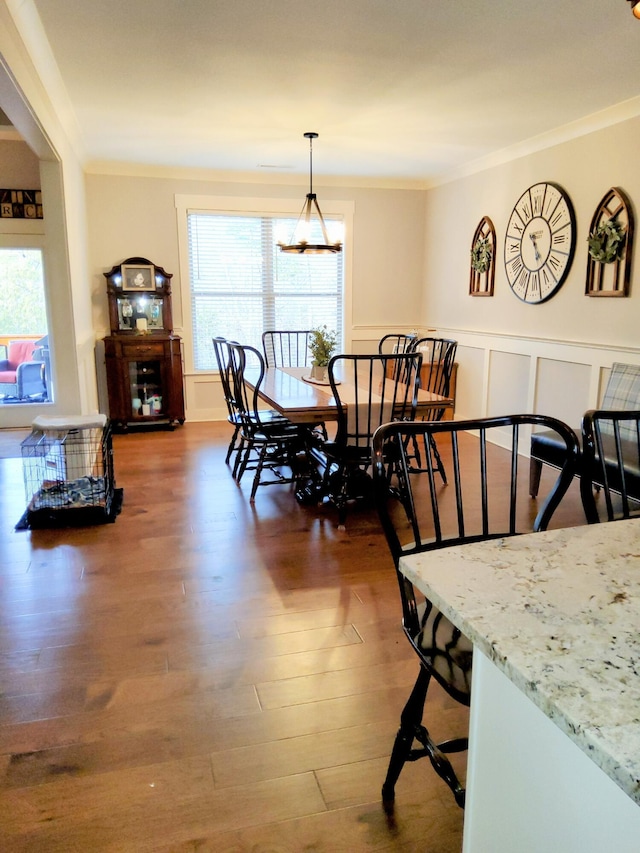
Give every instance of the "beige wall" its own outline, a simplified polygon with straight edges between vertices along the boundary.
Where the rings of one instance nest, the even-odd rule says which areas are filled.
[[[189,330],[183,327],[181,306],[188,295],[188,282],[181,282],[175,202],[176,195],[291,198],[294,214],[301,208],[307,188],[301,185],[193,180],[182,177],[139,177],[123,175],[87,174],[86,180],[91,276],[91,289],[96,333],[98,337],[109,333],[104,272],[131,255],[146,257],[173,274],[172,283],[175,331],[183,337],[185,348],[190,346]],[[321,178],[314,181],[320,205],[325,211],[332,200],[351,202],[354,206],[352,245],[346,247],[352,258],[352,287],[351,326],[344,331],[349,346],[356,345],[359,338],[379,337],[390,325],[408,330],[417,324],[420,311],[423,268],[424,191],[411,189],[371,189],[349,186],[323,187]],[[187,420],[200,420],[225,417],[225,411],[216,376],[188,375],[186,379]]]
[[[585,296],[588,232],[592,216],[605,193],[614,185],[623,188],[636,206],[640,201],[640,164],[637,157],[640,119],[635,118],[463,179],[427,191],[426,246],[422,321],[459,340],[459,417],[502,413],[516,407],[557,415],[578,424],[582,411],[596,404],[611,361],[640,362],[640,290],[637,235],[630,296],[626,298],[592,298]],[[562,184],[574,204],[577,224],[577,247],[570,274],[558,293],[544,304],[528,305],[515,298],[508,285],[502,260],[505,229],[514,204],[527,187],[542,180]],[[476,225],[485,214],[495,225],[498,246],[494,298],[469,297],[469,252]]]
[[[640,201],[640,163],[637,156],[640,122],[639,118],[622,123],[456,182],[432,189],[427,194],[427,209],[424,319],[438,326],[612,344],[639,345],[640,284],[636,285],[640,265],[635,262],[630,299],[589,298],[584,295],[587,257],[587,238],[591,218],[602,197],[611,186],[620,186],[637,205]],[[505,229],[514,204],[527,187],[540,181],[554,181],[563,186],[573,202],[577,223],[577,246],[572,269],[560,292],[541,306],[524,304],[512,294],[506,280],[502,258]],[[498,249],[494,298],[469,297],[469,250],[475,228],[484,214],[490,216],[496,229]]]
[[[499,413],[515,406],[557,414],[574,421],[587,406],[595,404],[612,360],[640,362],[638,330],[640,292],[635,265],[629,299],[591,299],[584,296],[587,230],[595,207],[610,186],[621,186],[634,201],[640,198],[640,167],[636,161],[640,119],[633,119],[430,190],[367,188],[356,182],[317,184],[319,198],[353,202],[352,273],[351,325],[345,337],[356,352],[370,348],[385,331],[432,327],[459,340],[458,416]],[[97,402],[94,341],[108,333],[104,272],[128,256],[143,255],[174,273],[177,304],[176,328],[189,346],[188,330],[180,328],[182,288],[174,196],[184,194],[292,198],[299,209],[307,187],[283,181],[281,185],[243,179],[223,180],[200,174],[83,174],[81,145],[70,109],[46,61],[46,49],[29,23],[27,6],[0,0],[0,54],[12,74],[0,69],[0,103],[39,158],[44,197],[52,300],[52,327],[55,333],[59,399],[62,412],[89,412]],[[527,186],[542,180],[560,182],[571,196],[577,215],[577,250],[571,274],[559,293],[546,304],[523,305],[508,289],[500,256],[506,223],[515,201]],[[473,232],[483,214],[491,217],[497,229],[499,254],[494,298],[479,299],[468,296],[469,252]],[[195,406],[194,377],[187,377],[187,417],[194,420],[225,416],[215,380],[206,376]]]
[[[621,186],[633,200],[640,198],[640,170],[633,158],[640,119],[634,119],[431,190],[362,188],[350,186],[318,186],[319,202],[337,199],[354,203],[351,327],[345,335],[351,349],[361,352],[371,349],[384,331],[432,328],[459,341],[458,417],[500,414],[518,409],[554,414],[578,426],[582,411],[596,404],[612,361],[640,362],[640,290],[634,265],[630,298],[591,298],[584,296],[588,228],[595,208],[610,186]],[[86,177],[93,314],[97,337],[108,333],[103,272],[130,255],[144,255],[174,274],[176,330],[189,346],[189,330],[181,327],[182,288],[174,198],[180,194],[291,198],[300,203],[305,187],[261,183],[191,180],[187,177],[90,174]],[[559,293],[542,305],[525,305],[511,293],[505,277],[502,255],[505,228],[515,201],[528,186],[542,180],[560,183],[572,199],[577,219],[577,247],[571,273]],[[493,298],[473,298],[468,295],[470,243],[477,224],[483,215],[490,216],[496,228],[498,245],[495,291]],[[187,418],[198,420],[225,416],[215,376],[186,376]]]
[[[40,177],[39,160],[24,141],[18,140],[0,140],[0,188],[40,189]],[[4,230],[6,223],[0,220],[0,230]]]

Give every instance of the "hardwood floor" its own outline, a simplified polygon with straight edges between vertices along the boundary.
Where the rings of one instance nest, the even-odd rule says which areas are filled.
[[[395,821],[386,820],[380,801],[380,789],[401,709],[416,676],[417,663],[401,631],[396,582],[387,548],[373,512],[363,509],[349,514],[346,533],[337,530],[334,510],[298,506],[288,485],[260,488],[254,507],[249,502],[250,478],[239,489],[223,461],[230,432],[226,424],[188,424],[172,433],[158,432],[114,437],[116,484],[124,489],[124,506],[114,525],[17,533],[13,528],[26,507],[20,459],[0,459],[0,847],[12,853],[50,851],[209,851],[235,853],[323,851],[421,851],[455,853],[461,849],[462,815],[447,788],[423,762],[406,766],[398,784]],[[436,687],[428,699],[430,724],[445,734],[465,726],[465,712]],[[561,524],[584,523],[576,488],[560,514]]]

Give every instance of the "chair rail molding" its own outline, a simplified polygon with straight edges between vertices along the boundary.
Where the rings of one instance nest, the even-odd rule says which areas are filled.
[[[438,334],[457,340],[459,369],[456,418],[487,416],[525,411],[557,417],[569,423],[579,424],[585,410],[597,407],[611,367],[614,362],[640,364],[640,347],[610,345],[576,340],[548,339],[443,327],[438,329]]]

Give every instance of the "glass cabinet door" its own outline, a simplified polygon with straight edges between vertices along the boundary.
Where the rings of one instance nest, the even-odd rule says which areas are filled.
[[[164,330],[163,311],[163,298],[155,296],[131,294],[116,297],[118,321],[118,332],[127,331],[160,331]]]
[[[162,378],[162,363],[158,360],[135,360],[129,362],[129,382],[132,416],[138,418],[156,416],[162,413],[163,409],[162,391],[163,387]]]

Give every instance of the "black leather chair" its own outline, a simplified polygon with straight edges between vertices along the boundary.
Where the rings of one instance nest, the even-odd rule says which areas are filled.
[[[465,790],[446,754],[467,749],[467,733],[437,744],[423,721],[425,702],[432,677],[458,702],[469,706],[471,693],[472,645],[434,604],[423,596],[401,572],[400,561],[403,556],[466,543],[506,537],[545,529],[573,478],[578,450],[577,435],[561,421],[536,415],[513,415],[478,420],[401,423],[381,425],[373,437],[373,476],[377,508],[395,566],[402,606],[404,632],[418,657],[420,668],[416,682],[403,711],[382,790],[383,802],[389,811],[395,798],[395,785],[406,762],[428,757],[436,772],[449,785],[459,806],[464,806]],[[534,518],[526,488],[526,468],[522,472],[519,453],[532,425],[553,430],[564,448],[563,462],[558,476]],[[423,472],[412,468],[411,447],[413,440],[429,442],[435,436],[450,458],[453,483],[446,487],[436,479],[437,468],[429,455]]]
[[[599,409],[634,411],[640,408],[640,366],[614,362]],[[554,435],[543,430],[535,432],[531,437],[530,460],[530,493],[533,498],[538,492],[543,463],[557,469],[562,463],[562,447]],[[580,476],[582,469],[582,461],[580,456],[576,473]],[[579,426],[576,431],[581,439],[582,430]]]
[[[588,523],[596,523],[602,520],[612,521],[640,515],[640,411],[612,410],[589,410],[584,416],[582,426],[582,440],[583,444],[582,459],[581,495]]]

